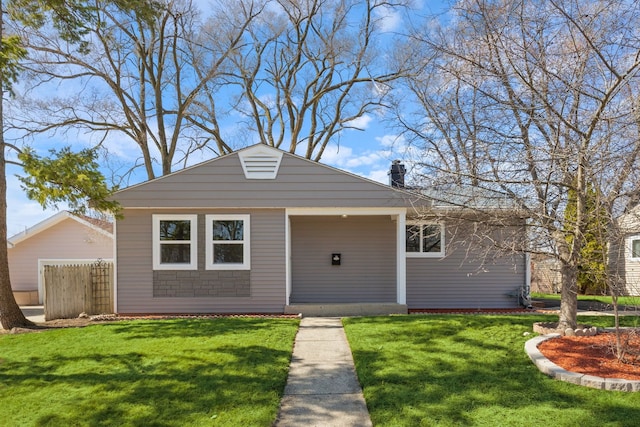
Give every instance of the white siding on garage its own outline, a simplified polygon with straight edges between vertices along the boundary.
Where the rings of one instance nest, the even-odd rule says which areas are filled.
[[[285,253],[284,210],[249,210],[245,209],[229,210],[201,209],[181,210],[162,210],[167,214],[198,214],[198,249],[199,253],[198,270],[204,269],[204,215],[209,214],[249,214],[251,223],[251,297],[153,297],[152,232],[152,214],[158,211],[136,209],[124,211],[124,219],[118,221],[117,230],[118,247],[117,256],[117,285],[118,313],[134,313],[281,313],[285,304],[285,282],[286,278]]]
[[[112,238],[73,219],[68,218],[40,232],[31,237],[23,240],[8,250],[11,283],[13,291],[38,291],[38,259],[46,259],[50,261],[61,259],[66,261],[74,259],[86,260],[91,259],[113,259],[113,242]]]
[[[620,235],[609,243],[609,261],[612,274],[616,273],[624,285],[623,293],[633,296],[640,296],[640,258],[632,255],[632,241],[640,238],[640,205],[637,205],[617,219]]]
[[[625,294],[632,296],[636,296],[640,295],[640,258],[632,256],[632,240],[640,240],[640,234],[634,234],[632,235],[627,235],[624,241],[623,255],[619,261],[618,266],[623,273],[625,281]]]

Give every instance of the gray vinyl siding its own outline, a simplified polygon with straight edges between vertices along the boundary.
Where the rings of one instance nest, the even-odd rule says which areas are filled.
[[[340,211],[355,208],[349,212],[376,213],[371,208],[406,208],[409,216],[421,208],[430,208],[429,200],[284,152],[276,179],[246,179],[237,153],[232,153],[160,178],[119,191],[113,196],[124,208],[124,219],[117,222],[117,300],[119,313],[212,313],[283,312],[286,301],[286,208],[324,209],[322,213],[335,212],[333,216],[294,216],[290,218],[291,303],[396,302],[396,241],[397,223],[388,215],[340,217]],[[488,308],[515,307],[518,300],[507,296],[525,283],[525,259],[523,255],[502,258],[489,254],[484,263],[472,259],[482,250],[473,242],[457,246],[452,238],[447,240],[447,255],[444,259],[426,258],[407,258],[407,301],[410,308]],[[158,287],[154,298],[154,276],[152,258],[152,214],[198,214],[198,272],[174,275],[193,282],[165,293]],[[251,214],[251,266],[248,289],[244,275],[220,275],[206,272],[204,258],[204,215],[218,213]],[[342,253],[342,266],[331,266],[331,253]],[[155,274],[157,282],[164,280],[163,286],[174,279],[168,274]],[[460,241],[466,241],[466,235],[460,234]],[[211,290],[219,284],[223,288]]]
[[[316,208],[329,207],[404,207],[415,201],[416,197],[380,184],[311,161],[285,154],[282,160],[277,178],[273,180],[246,180],[238,157],[235,153],[118,192],[114,197],[125,207],[190,208],[278,208],[293,207],[297,208],[312,207]]]
[[[152,216],[153,210],[124,210],[124,219],[118,221],[116,230],[118,242],[117,255],[117,296],[119,313],[278,313],[282,313],[285,303],[285,281],[286,277],[285,254],[285,220],[284,210],[225,210],[217,209],[163,210],[162,214],[198,214],[198,270],[204,270],[204,233],[205,229],[204,218],[205,214],[250,214],[251,228],[251,251],[250,296],[246,297],[215,296],[181,297],[153,297],[152,234]]]
[[[292,289],[290,303],[343,303],[396,302],[396,223],[388,216],[351,216],[344,218],[337,216],[320,217],[316,216],[291,217]],[[330,263],[332,253],[340,253],[342,257],[341,266],[335,266]]]
[[[518,307],[518,299],[510,295],[525,285],[526,275],[526,257],[522,254],[504,254],[489,245],[485,246],[476,241],[470,242],[462,240],[463,235],[459,232],[457,238],[452,238],[450,229],[447,233],[446,255],[444,258],[407,258],[407,302],[409,309],[438,309],[463,308],[467,309],[512,308]]]

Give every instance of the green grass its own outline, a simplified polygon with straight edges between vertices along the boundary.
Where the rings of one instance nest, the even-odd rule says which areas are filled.
[[[608,304],[612,304],[612,300],[611,296],[587,295],[578,295],[578,300],[583,301],[596,301]],[[640,306],[640,296],[619,296],[618,299],[618,305],[636,306]],[[535,293],[531,293],[531,297],[534,299],[543,299],[560,300],[561,298],[560,294],[551,294]]]
[[[536,321],[557,321],[557,316],[528,315],[512,316],[415,315],[409,316],[344,319],[345,328],[352,350],[359,379],[375,426],[593,426],[637,426],[640,419],[640,394],[595,390],[551,379],[538,371],[524,351],[524,343],[534,335],[524,336]],[[579,322],[602,326],[613,326],[612,317],[581,317]],[[637,317],[627,317],[622,321],[629,325],[637,325]]]
[[[225,318],[221,319],[190,319],[117,322],[75,329],[51,330],[38,333],[0,336],[0,425],[8,426],[269,426],[275,418],[286,381],[298,321],[285,319]]]

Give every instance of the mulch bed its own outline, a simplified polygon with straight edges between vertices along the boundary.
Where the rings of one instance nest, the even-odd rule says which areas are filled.
[[[462,308],[458,309],[408,309],[409,314],[527,314],[536,313],[535,309],[521,308],[511,308],[479,309],[465,309]]]
[[[617,359],[615,355],[615,333],[600,333],[594,336],[565,336],[544,341],[538,345],[538,349],[546,358],[567,371],[576,372],[604,378],[615,378],[631,380],[640,380],[640,335],[637,333],[623,332],[623,340],[630,351],[627,355],[626,363]]]

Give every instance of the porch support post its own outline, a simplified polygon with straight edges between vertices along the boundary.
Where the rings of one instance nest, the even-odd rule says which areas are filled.
[[[406,242],[405,244],[406,236],[406,211],[397,215],[397,236],[396,251],[397,257],[396,261],[397,269],[397,304],[406,304]]]
[[[291,283],[291,230],[290,215],[288,210],[285,210],[285,266],[286,270],[285,287],[286,296],[285,303],[286,306],[290,305]]]
[[[112,285],[113,287],[112,291],[113,303],[113,312],[117,314],[118,312],[118,270],[117,268],[118,264],[117,253],[118,255],[117,246],[117,221],[114,220],[112,234],[113,232],[113,281]],[[39,271],[39,277],[43,277],[41,273]]]

